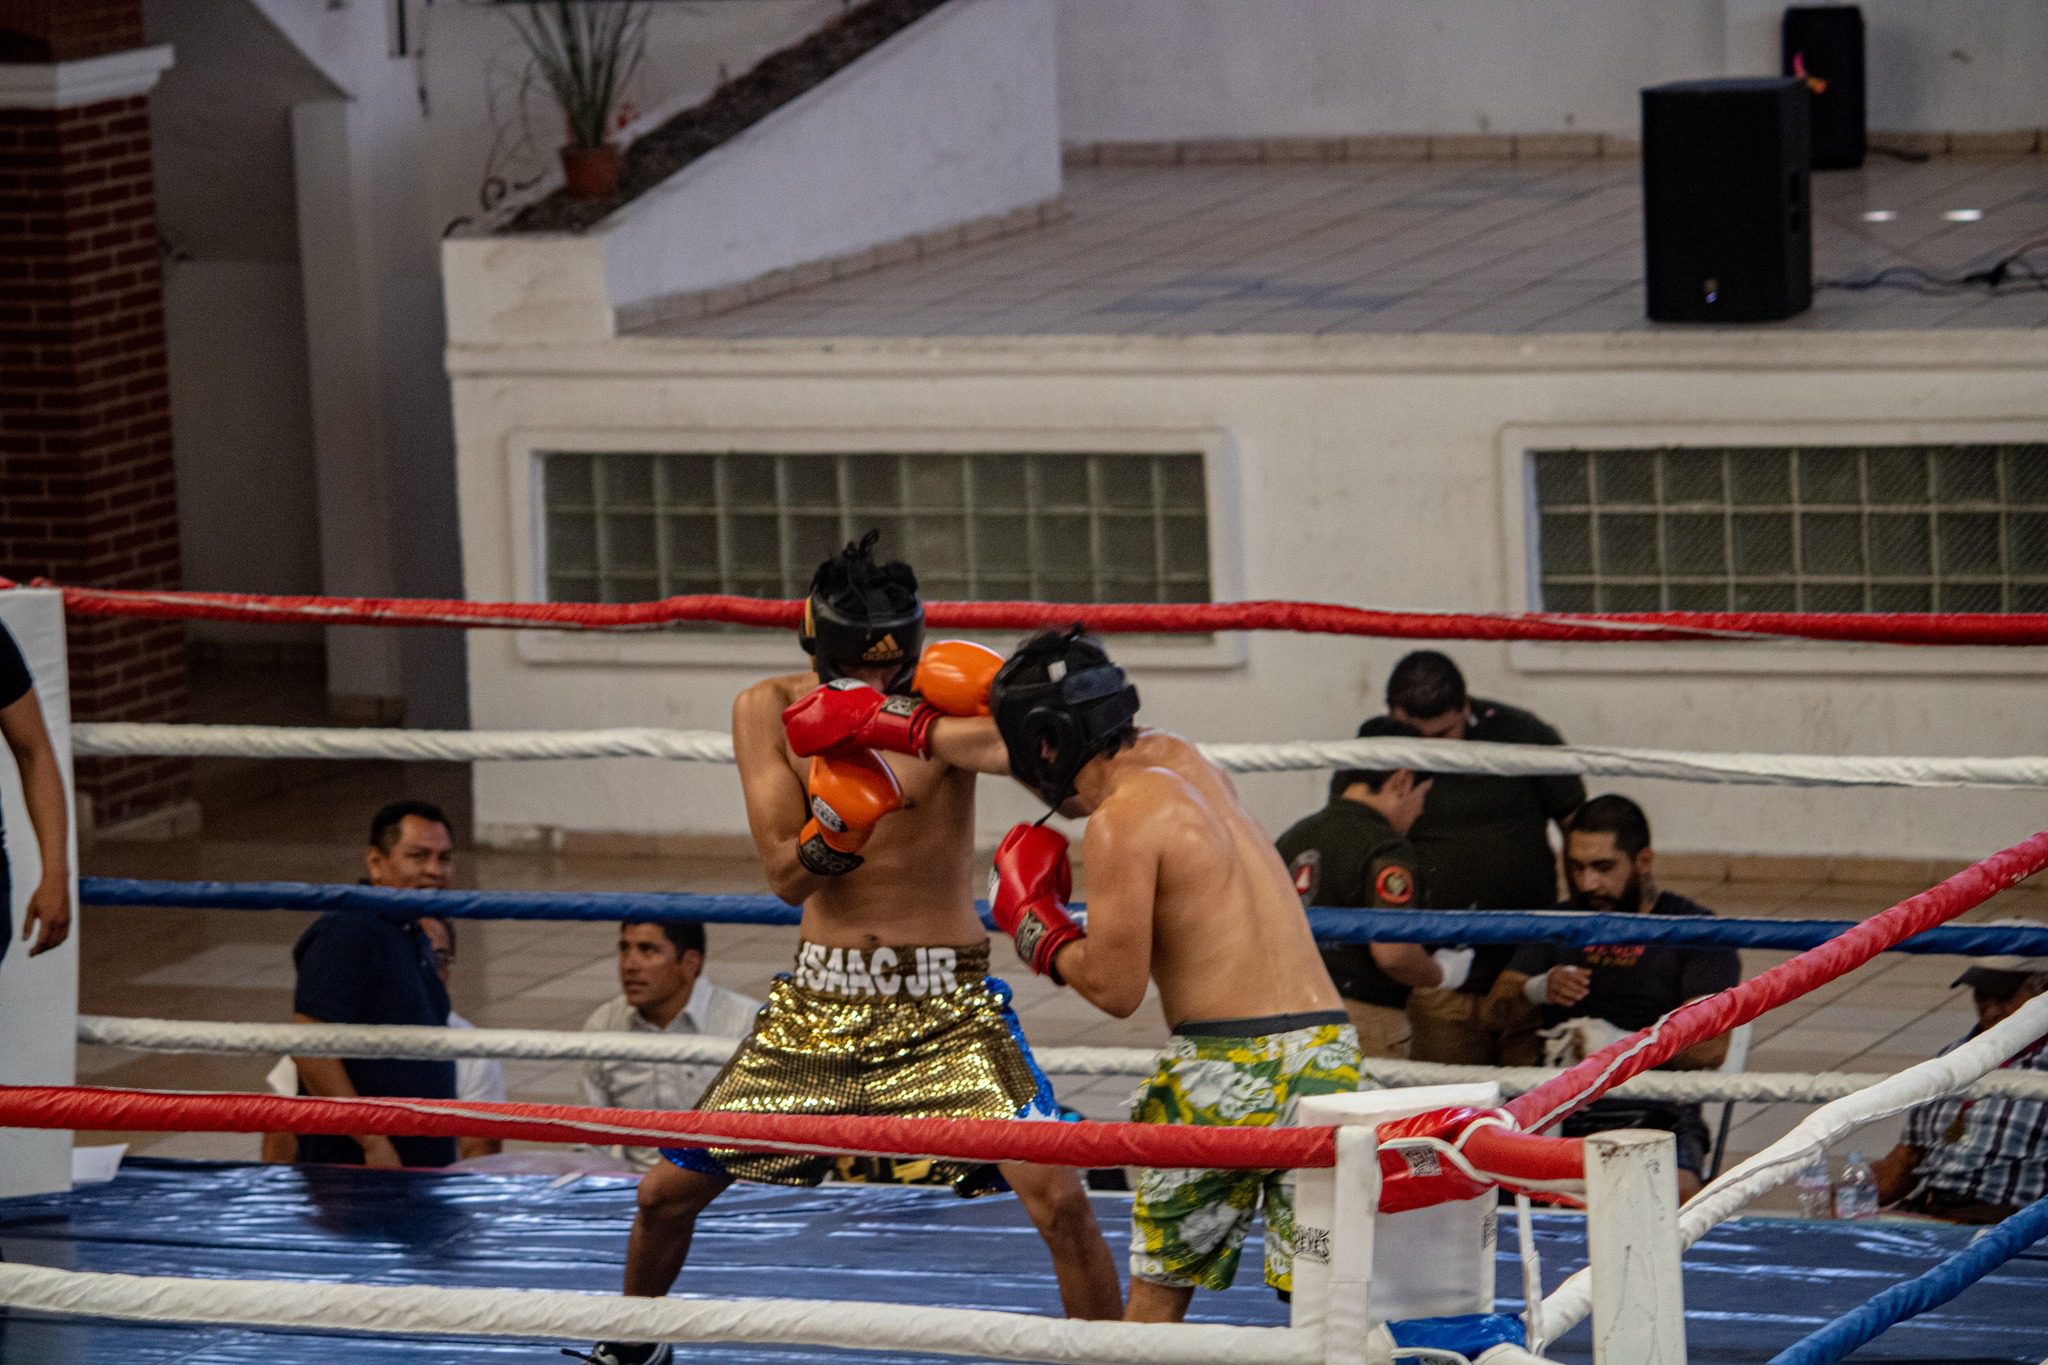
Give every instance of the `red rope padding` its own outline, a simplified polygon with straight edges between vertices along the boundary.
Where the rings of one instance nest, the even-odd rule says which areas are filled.
[[[1507,1185],[1576,1179],[1584,1174],[1580,1143],[1533,1136],[1620,1084],[1704,1040],[1718,1036],[1867,963],[1889,947],[1959,915],[2048,866],[2048,830],[1969,867],[1822,944],[1728,990],[1678,1008],[1649,1028],[1614,1042],[1568,1070],[1484,1116],[1467,1109],[1441,1110],[1403,1122],[1402,1135],[1422,1135],[1456,1146],[1476,1170]],[[1407,1165],[1397,1148],[1382,1148],[1383,1208],[1395,1212],[1465,1195],[1443,1185],[1434,1162]]]
[[[1631,1077],[1656,1066],[1689,1047],[1741,1025],[1868,962],[1893,945],[1962,914],[2048,866],[2048,830],[1974,864],[1818,946],[1729,989],[1677,1009],[1649,1029],[1609,1045],[1558,1076],[1509,1101],[1504,1107],[1524,1130],[1538,1131]]]
[[[757,1151],[924,1156],[983,1162],[1011,1160],[1074,1167],[1144,1166],[1174,1168],[1295,1169],[1335,1165],[1333,1129],[1316,1127],[1234,1128],[1124,1123],[889,1118],[641,1111],[567,1106],[377,1098],[328,1099],[237,1094],[172,1093],[85,1087],[0,1086],[0,1128],[375,1134],[390,1136],[498,1137],[539,1142],[732,1147]]]
[[[1596,642],[1798,639],[1907,645],[2039,646],[2048,643],[2048,614],[1850,614],[1766,612],[1550,613],[1445,613],[1377,610],[1311,602],[1252,601],[1210,604],[1082,604],[1031,602],[934,602],[927,605],[929,624],[942,629],[1028,630],[1078,620],[1099,633],[1199,633],[1222,631],[1282,631],[1382,638]],[[801,611],[797,602],[719,595],[697,595],[634,603],[492,603],[446,600],[133,591],[63,587],[66,610],[79,615],[281,623],[311,621],[329,625],[438,626],[622,631],[659,629],[686,623],[720,623],[794,630]]]

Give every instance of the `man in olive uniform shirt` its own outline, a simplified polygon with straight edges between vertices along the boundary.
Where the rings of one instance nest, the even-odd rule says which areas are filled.
[[[1427,810],[1409,831],[1433,908],[1529,911],[1553,906],[1558,900],[1557,860],[1549,841],[1547,825],[1562,822],[1586,799],[1584,783],[1576,776],[1512,777],[1442,774],[1435,778]],[[1479,947],[1471,972],[1459,989],[1417,990],[1408,1001],[1414,1032],[1412,1054],[1416,1059],[1448,1063],[1530,1065],[1540,1060],[1534,1020],[1487,1023],[1480,1006],[1515,950],[1513,944]],[[1434,651],[1418,651],[1403,657],[1389,676],[1386,695],[1389,716],[1412,723],[1423,737],[1519,744],[1563,744],[1556,729],[1525,710],[1468,695],[1462,674],[1448,657]]]
[[[1432,782],[1407,769],[1384,771],[1349,769],[1333,774],[1327,807],[1289,827],[1277,843],[1306,906],[1412,909],[1422,902],[1415,852],[1403,836],[1422,811]],[[1472,949],[1447,948],[1431,952],[1418,945],[1393,943],[1323,944],[1322,957],[1357,1029],[1362,1057],[1408,1057],[1411,1026],[1405,1009],[1412,986],[1453,988],[1461,982],[1473,958]],[[1417,737],[1415,726],[1386,717],[1373,717],[1359,727],[1358,737],[1392,736]]]

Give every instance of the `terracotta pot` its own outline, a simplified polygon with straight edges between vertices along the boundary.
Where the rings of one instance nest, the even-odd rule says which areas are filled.
[[[566,193],[572,198],[582,200],[610,199],[618,194],[623,153],[618,147],[608,144],[595,147],[565,146],[559,149],[564,171]]]

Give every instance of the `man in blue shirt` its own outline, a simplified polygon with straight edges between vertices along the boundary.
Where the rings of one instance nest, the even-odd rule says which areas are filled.
[[[339,910],[325,913],[306,930],[293,950],[297,974],[293,1008],[297,1022],[446,1026],[450,1006],[429,939],[412,913]],[[452,877],[453,845],[450,821],[438,807],[424,801],[399,801],[381,808],[373,819],[366,859],[370,885],[411,889],[446,889]],[[454,1062],[296,1057],[301,1093],[325,1097],[382,1096],[455,1099]],[[457,1158],[453,1138],[310,1135],[299,1138],[298,1161],[377,1166],[446,1166]]]
[[[59,763],[46,727],[27,664],[10,632],[0,624],[0,736],[15,758],[40,857],[40,877],[26,904],[21,938],[34,941],[28,952],[32,957],[59,946],[67,937],[71,916],[69,864],[68,800]],[[0,957],[4,957],[11,941],[12,887],[4,843],[0,843]]]

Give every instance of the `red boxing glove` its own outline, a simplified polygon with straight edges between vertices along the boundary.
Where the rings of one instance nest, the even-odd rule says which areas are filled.
[[[890,696],[854,679],[837,679],[807,694],[783,711],[783,720],[792,751],[802,758],[826,753],[837,758],[871,748],[929,758],[928,731],[940,712],[911,696]]]
[[[818,876],[842,876],[863,864],[857,851],[867,843],[878,820],[904,806],[901,788],[885,762],[872,752],[860,751],[851,756],[838,758],[814,757],[809,771],[808,800],[812,815],[799,833],[797,856],[806,869]]]
[[[990,891],[993,917],[1001,931],[1012,936],[1021,959],[1034,971],[1064,985],[1054,965],[1055,955],[1067,944],[1085,936],[1083,930],[1066,913],[1066,903],[1072,892],[1067,839],[1056,831],[1037,825],[1019,824],[1005,838],[996,851]]]
[[[1392,1213],[1474,1198],[1495,1188],[1489,1183],[1473,1179],[1460,1170],[1440,1147],[1430,1144],[1395,1145],[1402,1139],[1433,1139],[1451,1146],[1473,1121],[1485,1116],[1487,1111],[1455,1106],[1377,1125],[1382,1183],[1380,1211]]]

